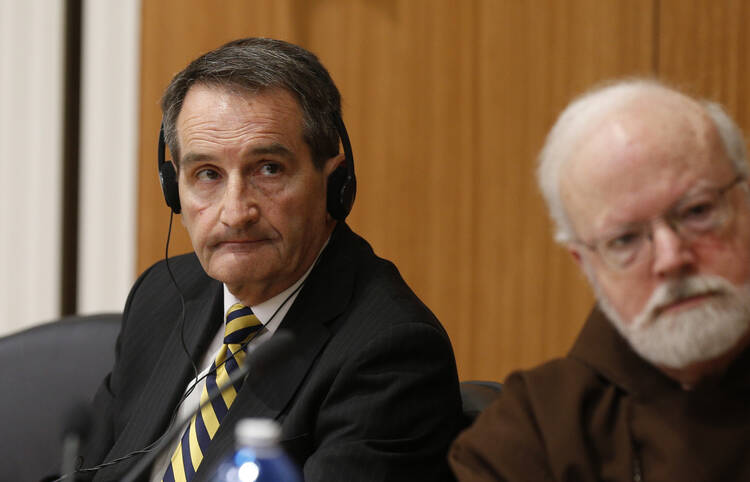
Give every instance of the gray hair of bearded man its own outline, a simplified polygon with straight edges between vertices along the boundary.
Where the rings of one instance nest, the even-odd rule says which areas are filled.
[[[549,133],[538,157],[537,178],[540,189],[547,204],[549,214],[555,225],[555,240],[560,243],[568,243],[576,238],[560,195],[559,182],[565,163],[573,155],[572,151],[582,137],[609,113],[645,92],[660,92],[685,95],[653,79],[636,78],[618,81],[590,90],[573,101],[562,111]],[[730,160],[736,172],[744,177],[748,176],[749,171],[747,163],[746,148],[742,133],[738,127],[719,104],[705,100],[698,100],[705,113],[715,126]]]

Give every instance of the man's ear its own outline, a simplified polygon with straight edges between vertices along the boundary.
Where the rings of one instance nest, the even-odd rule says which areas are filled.
[[[580,267],[582,267],[582,261],[580,252],[576,248],[571,245],[568,245],[567,248],[568,251],[579,266]]]
[[[342,152],[337,155],[330,158],[326,161],[323,167],[323,172],[326,179],[334,170],[345,162],[345,154]]]

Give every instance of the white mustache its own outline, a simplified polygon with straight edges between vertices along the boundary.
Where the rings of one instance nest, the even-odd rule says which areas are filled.
[[[698,275],[676,280],[669,281],[661,284],[654,292],[642,312],[644,316],[639,316],[634,320],[633,327],[636,328],[641,325],[648,324],[656,320],[664,308],[683,299],[690,297],[709,294],[723,296],[735,291],[734,287],[727,281],[721,277],[705,275]]]

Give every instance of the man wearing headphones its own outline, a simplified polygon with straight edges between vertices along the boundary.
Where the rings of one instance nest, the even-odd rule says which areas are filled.
[[[209,480],[217,462],[233,449],[233,426],[244,417],[274,418],[282,425],[282,445],[302,467],[306,481],[434,481],[450,478],[444,455],[461,422],[461,406],[455,362],[449,339],[439,322],[408,287],[393,264],[376,256],[369,245],[343,222],[354,200],[356,185],[353,160],[341,116],[340,95],[328,73],[313,54],[297,46],[270,39],[252,38],[234,41],[196,59],[174,78],[164,94],[159,169],[168,205],[181,216],[196,252],[155,264],[136,281],[125,307],[115,366],[94,398],[96,427],[84,453],[82,468],[95,468],[94,480],[120,480],[170,426],[170,419],[186,417],[209,399],[183,432],[173,438],[142,480]],[[265,363],[252,364],[253,351],[285,331],[294,341],[267,349]],[[242,365],[246,353],[251,373],[220,393],[227,379]],[[172,162],[163,160],[164,141],[174,157]]]

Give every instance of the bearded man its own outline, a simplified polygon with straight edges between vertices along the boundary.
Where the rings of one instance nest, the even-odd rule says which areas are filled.
[[[460,480],[502,480],[513,481],[750,480],[750,459],[746,456],[750,438],[750,203],[745,147],[739,130],[717,104],[696,100],[652,80],[626,80],[592,91],[570,104],[558,118],[539,157],[538,180],[557,229],[557,239],[568,249],[587,277],[599,301],[567,357],[509,376],[501,395],[454,444],[449,459]]]

